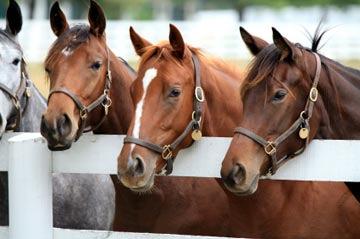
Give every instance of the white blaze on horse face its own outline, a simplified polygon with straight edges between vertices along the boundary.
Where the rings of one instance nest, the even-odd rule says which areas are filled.
[[[70,47],[66,46],[68,47],[66,47],[62,50],[62,54],[67,57],[68,56],[72,55],[73,51]]]
[[[142,82],[143,88],[143,94],[139,102],[137,103],[135,113],[135,121],[132,136],[139,139],[140,135],[141,119],[143,110],[144,100],[146,96],[147,92],[147,90],[151,82],[157,75],[157,70],[154,68],[150,68],[145,72],[144,77]],[[136,145],[132,144],[131,145],[130,156],[132,152],[135,146]]]

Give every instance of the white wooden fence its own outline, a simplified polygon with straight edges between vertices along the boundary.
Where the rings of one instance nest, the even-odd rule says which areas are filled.
[[[26,239],[30,238],[43,239],[62,239],[69,238],[73,239],[106,238],[112,239],[125,238],[131,239],[136,238],[190,238],[190,236],[141,233],[130,233],[56,229],[52,227],[52,189],[51,180],[53,172],[74,173],[89,173],[116,174],[117,165],[116,158],[122,146],[123,136],[95,135],[88,134],[84,136],[69,150],[61,152],[50,152],[47,148],[46,141],[37,133],[20,134],[6,134],[0,142],[0,171],[9,171],[9,202],[10,224],[9,228],[0,228],[0,239]],[[349,181],[360,182],[360,141],[321,140],[314,140],[310,145],[305,153],[297,158],[292,160],[282,167],[272,179],[335,181]],[[175,162],[173,176],[214,177],[219,177],[221,162],[230,142],[230,138],[217,138],[205,138],[195,144],[190,148],[181,152]]]

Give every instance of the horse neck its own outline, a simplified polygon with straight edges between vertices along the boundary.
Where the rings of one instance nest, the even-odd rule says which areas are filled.
[[[20,126],[18,130],[20,132],[38,132],[40,129],[41,117],[46,108],[46,101],[34,84],[31,84],[31,96],[28,100],[26,108],[22,115],[20,122]],[[23,101],[22,98],[21,101]]]
[[[318,108],[321,112],[321,118],[320,127],[315,138],[340,139],[353,139],[360,138],[360,120],[359,122],[360,114],[359,108],[360,102],[360,72],[354,69],[343,66],[331,60],[324,57],[322,60],[323,61],[322,76],[319,83],[319,89],[322,101],[321,100]]]
[[[226,69],[226,66],[219,62],[219,65],[213,64],[208,64],[201,60],[201,83],[205,93],[205,102],[203,106],[203,126],[202,131],[205,136],[232,136],[234,130],[242,116],[242,102],[240,96],[240,89],[243,79],[242,75],[234,70]]]
[[[112,77],[112,82],[110,91],[110,95],[112,102],[109,113],[104,122],[95,132],[100,133],[125,134],[131,122],[133,114],[134,108],[131,97],[130,92],[130,87],[136,76],[136,73],[131,70],[128,66],[111,52],[110,51],[110,56],[111,62],[110,66]]]

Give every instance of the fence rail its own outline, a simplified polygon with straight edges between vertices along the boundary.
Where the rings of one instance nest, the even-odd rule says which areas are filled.
[[[251,57],[249,52],[241,39],[239,31],[239,26],[243,26],[252,34],[260,36],[272,44],[272,36],[271,27],[274,26],[290,40],[294,42],[298,42],[306,46],[311,46],[304,29],[306,29],[313,33],[318,23],[299,23],[252,21],[253,22],[221,21],[221,19],[216,19],[213,21],[183,21],[171,22],[177,25],[181,31],[185,41],[195,47],[199,47],[216,56],[231,59],[243,59],[247,60]],[[129,36],[129,26],[133,26],[139,34],[154,43],[167,38],[169,33],[168,21],[124,21],[108,21],[106,30],[108,43],[113,52],[129,61],[138,59],[132,46]],[[323,43],[326,43],[320,52],[332,59],[342,60],[355,59],[359,59],[360,53],[360,37],[358,33],[358,23],[347,23],[339,25],[330,25],[326,27],[331,29],[324,37]],[[48,20],[30,20],[24,22],[24,25],[19,35],[19,40],[24,50],[26,60],[32,62],[43,62],[46,56],[48,50],[56,38],[50,28]],[[80,22],[78,21],[71,21],[72,25]],[[4,21],[0,21],[1,26],[5,25]]]
[[[35,238],[39,239],[88,238],[170,238],[191,238],[178,235],[141,234],[114,232],[83,231],[56,229],[52,228],[52,189],[51,180],[53,172],[72,173],[87,173],[116,174],[117,165],[116,158],[122,146],[123,136],[107,135],[95,135],[89,134],[85,135],[69,150],[61,152],[50,152],[47,148],[46,141],[37,133],[22,133],[18,134],[6,134],[0,142],[0,171],[9,171],[9,196],[10,228],[0,228],[0,238],[19,239]],[[297,158],[290,161],[282,167],[272,179],[334,181],[351,181],[360,182],[360,161],[357,157],[360,153],[360,141],[336,140],[315,140],[309,146],[305,153]],[[191,147],[181,152],[175,162],[173,176],[210,177],[219,177],[221,162],[230,142],[230,138],[209,137],[197,142]]]

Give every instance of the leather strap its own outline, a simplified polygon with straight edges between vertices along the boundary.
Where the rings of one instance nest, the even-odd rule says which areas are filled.
[[[277,149],[279,145],[283,142],[301,127],[305,127],[310,131],[310,127],[309,120],[311,119],[315,102],[317,101],[318,96],[318,92],[317,87],[320,79],[321,71],[321,59],[317,53],[313,53],[315,57],[316,61],[316,70],[312,86],[305,107],[304,111],[301,112],[299,118],[283,133],[279,136],[273,141],[267,140],[253,132],[245,128],[241,127],[237,127],[234,131],[235,134],[241,134],[253,140],[259,144],[264,147],[265,153],[270,156],[271,162],[271,166],[268,172],[272,175],[275,174],[278,168],[284,163],[288,160],[302,153],[306,148],[309,142],[309,137],[306,138],[304,146],[291,155],[286,155],[278,161],[277,158]]]
[[[11,130],[15,131],[19,128],[22,115],[25,111],[28,105],[29,98],[31,97],[31,81],[29,80],[25,71],[25,63],[23,59],[21,61],[21,79],[20,84],[18,88],[15,93],[11,92],[13,91],[5,85],[1,83],[0,84],[0,90],[7,94],[12,101],[14,106],[15,112],[16,112],[14,116],[10,118],[9,122],[11,123],[6,126],[6,130]],[[22,100],[20,99],[24,99],[24,104],[22,107]],[[10,122],[13,121],[12,123]]]
[[[146,148],[151,150],[161,155],[162,158],[166,161],[165,168],[166,172],[164,173],[167,175],[171,174],[173,169],[173,163],[176,156],[173,153],[178,147],[193,130],[199,130],[201,121],[202,113],[202,103],[204,102],[205,98],[203,90],[201,86],[201,74],[200,63],[198,57],[194,54],[192,54],[192,60],[194,67],[195,86],[194,93],[194,103],[192,116],[192,120],[188,124],[181,135],[176,138],[171,144],[164,145],[162,146],[142,139],[136,138],[132,136],[128,136],[124,138],[124,144],[128,143],[132,143]]]

